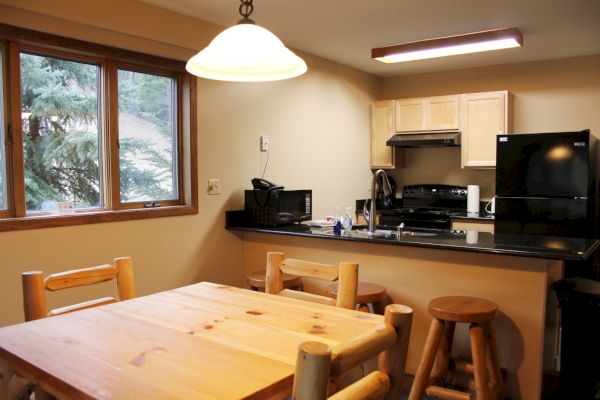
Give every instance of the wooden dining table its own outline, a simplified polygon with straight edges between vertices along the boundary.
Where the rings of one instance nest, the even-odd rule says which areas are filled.
[[[47,392],[58,398],[91,399],[281,399],[291,394],[298,344],[307,341],[319,341],[334,346],[357,337],[383,322],[382,316],[313,303],[209,282],[196,284],[91,309],[0,328],[0,359],[18,374],[38,384]]]

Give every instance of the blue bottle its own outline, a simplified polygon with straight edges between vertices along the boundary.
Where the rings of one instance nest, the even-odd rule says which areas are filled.
[[[342,222],[341,220],[339,206],[335,208],[334,220],[333,229],[333,233],[337,235],[341,234]]]

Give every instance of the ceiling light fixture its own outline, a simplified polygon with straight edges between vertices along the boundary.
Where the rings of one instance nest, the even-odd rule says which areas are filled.
[[[372,58],[385,63],[391,63],[417,60],[486,51],[517,47],[523,46],[523,37],[517,28],[507,28],[453,36],[419,41],[386,47],[372,49]]]
[[[301,75],[307,71],[306,63],[299,57],[287,48],[276,36],[266,29],[257,25],[249,17],[253,10],[252,0],[241,0],[239,11],[243,18],[235,25],[225,30],[215,37],[208,46],[190,59],[186,65],[186,70],[192,74],[203,78],[226,81],[247,82],[273,81],[291,78]]]

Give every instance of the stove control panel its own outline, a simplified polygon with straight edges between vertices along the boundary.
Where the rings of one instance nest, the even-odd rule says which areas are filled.
[[[403,199],[437,199],[460,200],[466,200],[467,196],[467,189],[466,187],[450,185],[438,185],[429,184],[425,185],[408,185],[403,187]]]

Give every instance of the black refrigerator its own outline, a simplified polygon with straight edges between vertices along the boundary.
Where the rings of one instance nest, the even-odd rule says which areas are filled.
[[[588,238],[598,237],[597,226],[597,196],[596,167],[597,141],[588,130],[573,132],[499,135],[497,139],[496,194],[495,207],[495,233],[517,233]]]

